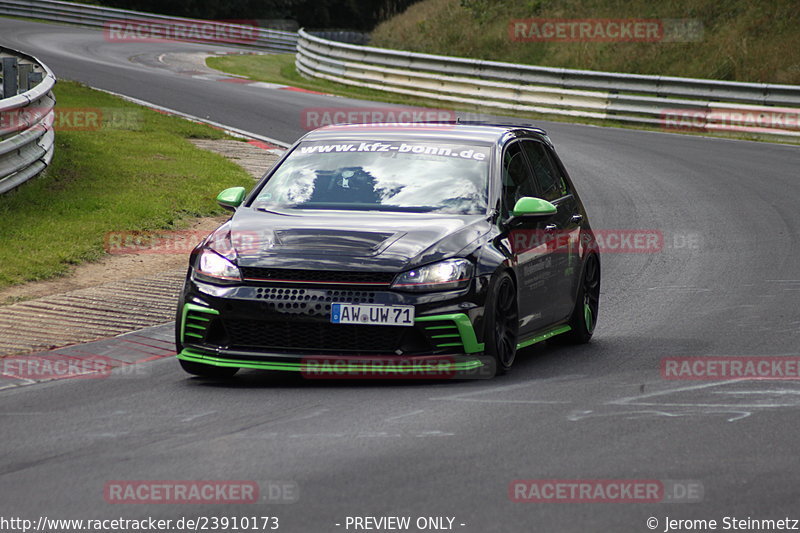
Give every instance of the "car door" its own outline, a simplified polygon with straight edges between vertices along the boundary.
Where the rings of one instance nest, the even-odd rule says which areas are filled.
[[[574,304],[575,291],[578,281],[580,225],[583,219],[579,204],[573,194],[550,147],[539,140],[528,139],[520,142],[533,172],[539,197],[553,203],[557,208],[557,214],[548,220],[545,230],[550,240],[553,274],[551,281],[551,311],[550,322],[560,321],[568,317],[572,311]]]
[[[507,230],[518,286],[518,302],[520,318],[520,338],[540,330],[552,321],[551,301],[554,296],[552,285],[556,263],[552,249],[548,248],[543,238],[547,233],[548,220],[531,219],[517,224]],[[538,193],[535,178],[519,141],[512,141],[505,148],[503,153],[501,205],[501,221],[507,221],[516,202],[523,197],[536,197]]]

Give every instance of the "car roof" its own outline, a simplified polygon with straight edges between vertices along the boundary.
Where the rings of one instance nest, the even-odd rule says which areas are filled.
[[[511,132],[525,131],[535,135],[546,136],[546,132],[542,129],[526,125],[515,125],[460,123],[436,122],[438,123],[397,123],[375,124],[336,124],[319,128],[310,132],[301,139],[307,141],[340,140],[345,137],[349,139],[360,140],[378,140],[401,139],[429,140],[444,141],[466,141],[495,143]]]

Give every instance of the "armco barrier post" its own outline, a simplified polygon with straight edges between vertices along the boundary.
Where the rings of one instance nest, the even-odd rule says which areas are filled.
[[[43,81],[44,75],[40,72],[36,72],[30,71],[27,76],[28,88],[33,87],[37,85]]]
[[[2,98],[9,98],[16,95],[18,90],[18,62],[16,57],[2,57],[2,83],[3,85]]]
[[[30,75],[33,70],[33,65],[28,63],[18,63],[18,71],[17,75],[18,83],[18,92],[20,93],[27,92],[31,88],[30,81]]]

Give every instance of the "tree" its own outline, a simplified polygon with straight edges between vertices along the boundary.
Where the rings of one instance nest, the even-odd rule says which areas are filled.
[[[292,19],[297,21],[300,26],[312,29],[348,29],[368,32],[380,22],[403,11],[418,0],[102,0],[106,6],[174,16],[207,19]]]

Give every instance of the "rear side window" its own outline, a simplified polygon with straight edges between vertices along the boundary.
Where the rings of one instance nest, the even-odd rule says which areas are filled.
[[[568,194],[566,183],[557,166],[548,152],[547,148],[543,144],[533,141],[524,141],[521,143],[530,162],[541,192],[539,193],[543,199],[550,201],[556,200]]]

